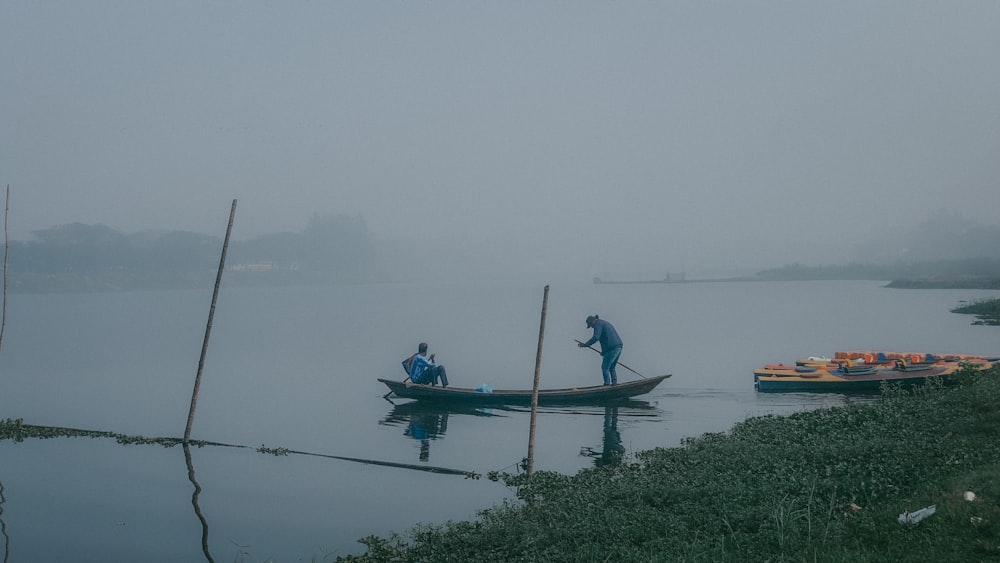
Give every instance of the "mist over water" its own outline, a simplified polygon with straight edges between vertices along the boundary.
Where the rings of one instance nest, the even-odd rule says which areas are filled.
[[[403,400],[386,401],[376,377],[404,378],[399,362],[425,340],[448,369],[452,385],[531,388],[544,287],[532,284],[467,284],[458,282],[286,288],[223,288],[216,311],[192,438],[249,446],[244,449],[209,447],[191,450],[215,560],[236,556],[237,544],[257,558],[359,552],[358,537],[406,530],[415,523],[467,518],[514,493],[495,482],[312,456],[270,456],[252,451],[260,446],[390,463],[478,472],[515,471],[526,453],[530,413],[527,409],[427,410]],[[643,375],[674,374],[650,394],[612,413],[601,407],[545,408],[538,415],[535,469],[572,473],[610,459],[602,453],[619,448],[625,457],[645,449],[677,446],[684,437],[724,431],[744,417],[843,404],[844,396],[755,393],[751,370],[759,365],[857,348],[945,353],[997,354],[997,327],[971,326],[972,318],[947,312],[960,301],[992,296],[985,290],[889,290],[874,282],[709,283],[612,285],[551,283],[540,376],[543,388],[600,383],[599,356],[572,341],[590,337],[583,319],[593,313],[614,322],[626,343],[621,362]],[[207,290],[94,294],[12,295],[0,372],[0,416],[33,424],[113,431],[131,435],[182,436],[211,297]],[[19,560],[55,560],[69,553],[94,553],[94,560],[127,559],[168,532],[173,539],[160,560],[199,559],[201,527],[191,505],[192,488],[180,448],[117,445],[110,439],[73,438],[0,443],[0,475],[7,497],[4,515]],[[620,368],[622,381],[640,377]]]
[[[0,122],[0,185],[12,185],[11,237],[24,240],[35,230],[68,223],[104,224],[127,233],[151,229],[223,234],[231,200],[240,200],[234,237],[301,231],[315,213],[360,216],[380,241],[417,240],[425,258],[461,279],[458,245],[507,263],[509,271],[540,272],[542,282],[616,274],[737,272],[792,263],[829,264],[864,256],[899,256],[899,245],[877,245],[918,224],[959,213],[967,221],[996,226],[1000,105],[998,4],[966,1],[960,6],[880,0],[831,4],[655,3],[569,7],[554,2],[511,5],[333,3],[275,8],[263,2],[244,3],[237,19],[228,7],[188,2],[124,7],[108,2],[5,5],[0,20],[0,60],[6,75],[0,95],[10,117]]]
[[[729,428],[747,416],[842,404],[843,396],[756,395],[751,384],[754,366],[856,348],[998,355],[997,327],[974,327],[951,307],[996,293],[969,290],[895,291],[870,282],[591,285],[592,278],[640,280],[727,278],[782,266],[999,257],[1000,73],[1000,2],[937,4],[890,0],[771,4],[719,3],[567,4],[369,3],[270,4],[122,3],[84,3],[7,2],[0,7],[0,169],[11,189],[9,238],[26,242],[52,226],[95,225],[98,240],[128,232],[146,244],[165,231],[194,248],[224,234],[231,201],[239,200],[233,235],[241,243],[266,235],[296,243],[269,259],[298,266],[293,250],[324,266],[310,281],[392,280],[376,285],[246,287],[230,269],[216,313],[192,437],[249,447],[194,449],[188,465],[179,448],[121,446],[106,438],[0,442],[0,472],[13,557],[17,561],[199,560],[203,526],[192,510],[192,466],[215,560],[308,559],[360,551],[356,538],[407,529],[415,523],[464,519],[513,494],[498,483],[391,466],[409,464],[479,472],[514,471],[526,452],[526,411],[429,412],[387,402],[377,377],[403,377],[399,362],[425,340],[459,386],[529,387],[533,376],[543,287],[552,286],[540,377],[546,388],[599,382],[597,354],[575,347],[590,313],[614,322],[626,342],[622,362],[641,373],[674,376],[631,408],[546,409],[540,414],[535,469],[571,473],[610,458]],[[135,272],[117,263],[97,287],[205,287],[197,290],[70,293],[57,282],[44,294],[11,292],[0,364],[0,419],[149,436],[182,436],[208,315],[211,280],[185,274],[164,282],[172,258],[140,244],[135,259],[155,268]],[[57,249],[78,260],[47,261],[64,280],[99,269],[69,236]],[[341,256],[325,251],[346,238],[329,217],[347,217],[363,236]],[[389,463],[382,465],[303,455],[272,457],[252,451],[259,445]],[[53,273],[28,268],[37,251],[8,257],[35,282]],[[346,272],[348,260],[372,259],[377,267]],[[296,236],[325,225],[320,237]]]

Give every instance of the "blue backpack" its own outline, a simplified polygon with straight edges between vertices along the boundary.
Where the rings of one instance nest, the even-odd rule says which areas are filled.
[[[412,363],[413,359],[416,354],[414,354],[403,360],[401,363],[405,373],[408,375],[410,374],[410,367]]]

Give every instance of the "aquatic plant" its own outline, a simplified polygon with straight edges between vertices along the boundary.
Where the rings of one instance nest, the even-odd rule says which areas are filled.
[[[113,438],[121,445],[160,445],[166,447],[172,447],[184,442],[181,438],[158,437],[150,437],[138,435],[129,435],[107,431],[101,431],[49,426],[29,425],[23,423],[23,419],[7,419],[0,422],[0,440],[8,439],[18,443],[28,438],[41,439],[76,437],[105,438]],[[192,440],[190,444],[201,448],[209,442]]]
[[[263,444],[256,449],[257,452],[277,456],[288,456],[289,450],[282,447],[278,447],[274,448],[268,447]]]
[[[711,433],[684,440],[681,447],[651,449],[620,465],[583,470],[572,477],[549,472],[500,476],[518,491],[518,499],[480,512],[476,520],[435,525],[420,524],[407,533],[360,539],[368,552],[339,559],[345,561],[814,561],[979,560],[1000,557],[1000,444],[995,435],[1000,422],[1000,371],[996,365],[983,371],[965,368],[954,386],[886,387],[878,400],[793,414],[750,418],[725,433]],[[935,515],[917,524],[899,524],[898,515],[932,505],[938,507]],[[975,503],[964,500],[964,491],[975,491]]]
[[[972,323],[974,325],[985,325],[996,326],[1000,325],[1000,299],[988,299],[976,301],[964,306],[950,310],[954,313],[976,315],[977,320]]]

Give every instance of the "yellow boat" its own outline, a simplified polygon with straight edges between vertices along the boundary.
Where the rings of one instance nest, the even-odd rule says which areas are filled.
[[[883,381],[895,383],[911,384],[932,377],[947,377],[968,365],[983,368],[1000,359],[996,357],[961,355],[948,355],[885,353],[863,351],[837,352],[833,358],[812,357],[798,360],[792,365],[772,364],[754,370],[755,387],[762,392],[842,391],[847,392],[877,390]]]

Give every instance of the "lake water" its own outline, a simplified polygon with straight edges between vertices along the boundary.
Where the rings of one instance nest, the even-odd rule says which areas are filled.
[[[513,497],[513,491],[484,477],[490,471],[516,472],[527,451],[530,409],[448,410],[420,408],[405,400],[388,401],[377,377],[404,378],[399,362],[425,340],[447,368],[453,386],[532,387],[544,285],[455,285],[387,285],[299,288],[223,288],[216,311],[191,438],[250,447],[167,448],[155,445],[119,445],[114,439],[68,438],[0,442],[0,514],[9,561],[309,561],[364,551],[357,538],[407,531],[413,524],[475,518],[477,511]],[[550,287],[541,370],[541,387],[567,387],[600,383],[599,355],[572,342],[590,337],[583,319],[594,313],[615,323],[626,343],[621,362],[643,375],[674,374],[652,393],[622,408],[542,408],[537,419],[534,469],[571,473],[658,446],[677,446],[684,437],[723,431],[745,417],[841,404],[845,397],[823,394],[756,394],[751,371],[759,365],[853,348],[979,354],[1000,354],[1000,327],[971,326],[972,317],[948,312],[962,301],[995,297],[997,292],[970,290],[890,290],[874,282],[711,283],[610,285],[570,284]],[[23,418],[27,424],[110,431],[131,435],[183,437],[211,299],[208,290],[98,294],[9,295],[7,325],[0,361],[0,418]],[[254,451],[261,445],[305,452],[276,457]],[[479,473],[482,479],[422,470],[430,467]],[[621,381],[639,377],[620,367]]]

